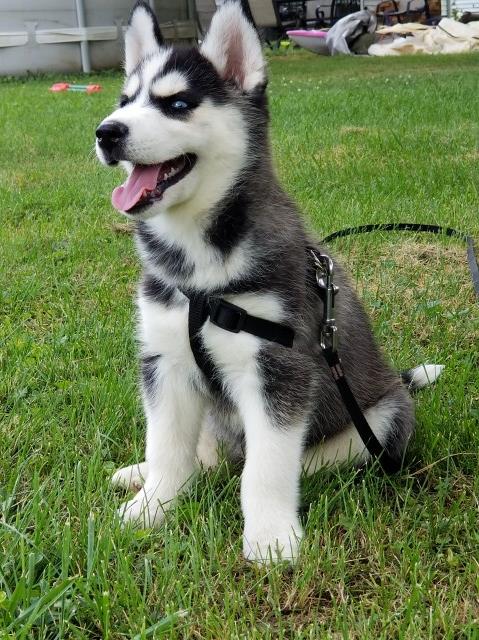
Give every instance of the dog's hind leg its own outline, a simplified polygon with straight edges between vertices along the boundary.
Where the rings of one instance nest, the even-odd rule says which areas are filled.
[[[139,491],[143,486],[146,480],[148,472],[148,466],[146,462],[134,464],[120,469],[115,472],[111,479],[112,484],[132,491]]]
[[[144,486],[148,473],[148,465],[146,461],[118,469],[113,475],[110,482],[115,486],[123,488],[132,491],[139,491]],[[203,469],[208,469],[217,466],[218,462],[218,443],[214,433],[205,426],[201,429],[197,450],[197,459]]]
[[[401,460],[414,427],[414,412],[411,398],[404,388],[398,387],[382,398],[377,404],[364,412],[366,419],[379,441],[387,450],[390,455]],[[303,456],[303,467],[306,474],[310,475],[322,468],[330,466],[351,463],[359,466],[370,459],[370,455],[354,425],[350,424],[341,432],[306,450]]]
[[[218,442],[214,433],[208,425],[207,421],[212,419],[211,417],[207,416],[202,426],[200,433],[196,454],[198,461],[203,469],[208,469],[216,467],[219,459],[218,452]]]

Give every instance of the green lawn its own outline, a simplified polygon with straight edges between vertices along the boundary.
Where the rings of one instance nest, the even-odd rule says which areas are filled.
[[[452,639],[479,638],[479,405],[478,356],[479,314],[466,266],[464,246],[441,238],[391,234],[352,238],[334,246],[350,267],[389,358],[399,369],[426,361],[447,365],[439,383],[417,395],[418,430],[409,451],[407,472],[390,480],[375,472],[327,471],[303,482],[305,538],[302,556],[295,568],[256,569],[242,561],[238,470],[226,466],[203,475],[169,515],[163,528],[155,532],[121,531],[113,515],[123,497],[108,486],[112,469],[143,459],[144,422],[138,395],[132,297],[139,271],[131,240],[108,201],[121,173],[100,167],[92,152],[95,125],[111,110],[121,82],[119,73],[92,77],[105,87],[101,95],[48,94],[53,78],[0,82],[1,325],[0,337],[0,638],[133,638],[164,637],[194,639]],[[344,226],[381,221],[410,221],[448,224],[479,235],[479,56],[394,59],[331,59],[295,54],[270,56],[272,139],[279,175],[320,236]]]

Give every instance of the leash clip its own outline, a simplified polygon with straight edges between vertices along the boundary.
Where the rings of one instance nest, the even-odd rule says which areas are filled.
[[[323,301],[323,316],[320,334],[320,345],[323,350],[331,350],[334,354],[337,350],[338,334],[334,312],[334,299],[339,289],[334,283],[334,264],[332,259],[326,254],[317,253],[314,249],[310,248],[310,252],[314,261],[316,272],[316,281],[319,288],[324,292]]]

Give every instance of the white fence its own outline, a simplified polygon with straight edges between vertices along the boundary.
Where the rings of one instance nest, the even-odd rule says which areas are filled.
[[[123,32],[134,0],[0,0],[0,75],[46,72],[64,72],[119,67],[123,56]],[[190,40],[196,37],[196,24],[193,18],[192,2],[187,0],[149,0],[152,6],[160,17],[163,35],[167,38],[181,40]]]

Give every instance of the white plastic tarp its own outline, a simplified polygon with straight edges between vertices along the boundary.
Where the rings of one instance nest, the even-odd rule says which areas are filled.
[[[400,35],[395,40],[371,45],[368,50],[369,55],[378,56],[395,56],[419,53],[431,54],[446,53],[461,53],[479,50],[479,22],[471,22],[465,25],[449,18],[443,18],[436,27],[429,27],[415,23],[407,24],[398,24],[391,27],[383,27],[376,32],[380,35]]]

